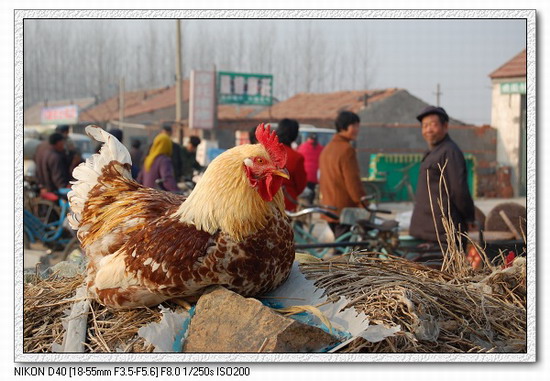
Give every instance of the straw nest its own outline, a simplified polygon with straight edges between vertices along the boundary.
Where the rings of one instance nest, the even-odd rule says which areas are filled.
[[[301,271],[330,297],[345,297],[349,299],[348,306],[364,312],[371,324],[382,324],[387,327],[400,326],[401,332],[378,343],[371,343],[359,337],[338,352],[464,353],[505,352],[526,352],[526,263],[524,257],[516,258],[512,266],[504,269],[489,262],[482,271],[475,272],[465,263],[458,274],[456,269],[438,270],[393,256],[382,259],[378,253],[356,252],[332,260],[301,263]],[[51,352],[53,343],[62,344],[64,331],[64,320],[74,300],[75,290],[84,283],[82,274],[67,279],[54,274],[44,280],[36,277],[24,286],[24,352]],[[147,324],[160,321],[162,316],[159,310],[146,308],[120,311],[113,311],[92,301],[88,322],[86,349],[90,352],[152,352],[154,348],[137,335],[138,329]],[[180,309],[178,305],[168,302],[166,306],[172,309]]]
[[[360,337],[340,352],[388,352],[415,353],[526,352],[526,305],[525,262],[524,258],[517,259],[512,267],[503,270],[494,268],[490,274],[481,273],[460,277],[396,257],[381,259],[377,253],[358,252],[330,261],[304,263],[300,266],[307,278],[315,280],[316,287],[324,288],[329,297],[347,297],[350,301],[346,307],[353,307],[365,313],[371,324],[382,324],[387,327],[400,326],[401,332],[378,343],[370,343]]]
[[[525,248],[510,266],[504,266],[506,253],[502,253],[491,262],[482,248],[458,230],[447,216],[451,215],[450,204],[443,204],[441,195],[435,203],[440,212],[447,245],[440,243],[442,254],[441,268],[436,269],[395,256],[371,252],[357,252],[327,261],[302,263],[301,268],[306,277],[315,281],[316,286],[324,289],[327,296],[334,298],[345,297],[351,301],[346,305],[363,312],[372,324],[382,324],[389,328],[399,325],[401,332],[374,344],[359,337],[339,352],[464,353],[511,352],[516,353],[526,352],[527,299]],[[468,260],[462,244],[469,240],[481,257],[482,269],[474,270]],[[442,175],[440,181],[440,195],[449,191]],[[430,200],[435,226],[434,200]]]
[[[56,273],[45,279],[40,279],[37,275],[31,282],[24,284],[24,331],[23,335],[24,353],[37,353],[52,352],[53,343],[62,345],[65,330],[63,318],[67,317],[77,288],[83,284],[84,277],[81,273],[71,278],[61,277]],[[87,340],[85,344],[87,352],[152,352],[154,347],[136,334],[139,328],[152,322],[157,322],[161,320],[162,315],[159,309],[144,308],[120,311],[110,310],[92,300],[88,317]],[[178,310],[179,306],[169,302],[164,304],[173,310]]]

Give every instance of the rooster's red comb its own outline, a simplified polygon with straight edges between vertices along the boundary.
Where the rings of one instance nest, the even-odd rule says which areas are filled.
[[[279,168],[283,168],[285,166],[287,157],[286,152],[282,143],[280,143],[275,131],[270,131],[270,125],[265,126],[263,122],[257,126],[255,134],[256,138],[265,148],[270,156],[272,160]]]

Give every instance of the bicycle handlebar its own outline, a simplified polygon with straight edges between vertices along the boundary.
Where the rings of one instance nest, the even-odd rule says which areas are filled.
[[[374,195],[368,195],[367,196],[363,196],[360,200],[361,204],[368,212],[376,214],[378,213],[387,214],[391,214],[392,212],[388,210],[378,209],[374,209],[369,206],[368,201],[374,199]]]
[[[330,218],[335,219],[339,219],[338,215],[335,214],[327,210],[317,207],[313,207],[309,208],[303,209],[297,212],[295,212],[285,211],[287,215],[291,218],[295,218],[310,214],[317,213],[322,214]]]
[[[387,214],[392,214],[392,212],[388,210],[378,209],[374,209],[369,207],[365,207],[365,209],[371,213],[378,214],[376,213]]]

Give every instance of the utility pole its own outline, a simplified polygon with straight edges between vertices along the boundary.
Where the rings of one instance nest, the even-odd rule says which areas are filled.
[[[124,121],[124,100],[125,86],[125,82],[124,77],[122,77],[119,82],[119,120],[121,124],[121,126]]]
[[[440,85],[441,84],[437,83],[437,86],[435,94],[436,96],[436,106],[439,107],[440,105],[440,97],[442,94],[442,92],[440,90]]]
[[[175,115],[176,123],[178,127],[178,143],[181,145],[183,142],[183,134],[181,120],[181,108],[182,98],[181,75],[181,24],[179,19],[175,21],[177,21],[176,49],[176,94]]]
[[[217,93],[217,69],[215,64],[214,63],[212,70],[213,70],[214,80],[214,111],[213,109],[214,115],[214,125],[212,131],[213,133],[211,137],[212,140],[217,140],[216,133],[218,126],[218,114]]]

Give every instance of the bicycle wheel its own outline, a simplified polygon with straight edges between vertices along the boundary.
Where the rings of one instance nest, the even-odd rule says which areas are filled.
[[[31,212],[45,224],[51,223],[60,220],[61,211],[60,207],[54,203],[50,201],[39,198],[37,198],[31,201]]]
[[[374,195],[374,199],[370,201],[373,203],[379,203],[381,200],[381,192],[378,186],[374,184],[366,182],[362,184],[364,184],[364,188],[367,195]]]
[[[30,249],[30,239],[26,231],[24,231],[23,234],[23,250],[26,250]]]
[[[308,226],[310,227],[305,226],[300,223],[294,223],[294,239],[295,243],[301,245],[318,244],[322,243],[315,235],[313,231],[313,225]],[[314,256],[318,258],[322,258],[330,249],[325,247],[321,247],[319,248],[305,248],[300,250]]]
[[[63,261],[68,259],[72,259],[83,258],[84,254],[84,253],[80,245],[80,243],[77,237],[74,237],[66,246],[62,254],[61,260]]]

